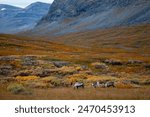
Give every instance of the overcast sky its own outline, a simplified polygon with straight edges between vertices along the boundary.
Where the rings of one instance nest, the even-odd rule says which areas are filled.
[[[34,2],[38,2],[39,1],[40,2],[51,3],[54,1],[52,0],[0,0],[0,4],[7,4],[21,7],[25,7]]]

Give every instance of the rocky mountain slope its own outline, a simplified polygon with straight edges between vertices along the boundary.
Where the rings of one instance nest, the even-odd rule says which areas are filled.
[[[150,1],[148,0],[62,0],[55,0],[51,6],[51,7],[47,15],[44,17],[42,19],[38,24],[36,28],[33,31],[34,34],[38,34],[42,35],[49,34],[56,34],[54,35],[62,34],[66,34],[72,32],[78,32],[87,30],[91,30],[99,28],[108,28],[118,26],[124,26],[148,23],[150,22]]]
[[[45,15],[46,15],[50,6],[50,4],[43,3],[39,2],[35,2],[37,3],[34,3],[30,5],[23,9],[24,8],[20,8],[8,5],[2,4],[0,4],[0,33],[14,33],[26,30],[33,28],[40,19]]]

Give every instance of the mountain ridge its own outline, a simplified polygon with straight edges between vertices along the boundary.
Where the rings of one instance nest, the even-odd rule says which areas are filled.
[[[1,25],[0,29],[0,33],[10,33],[8,34],[16,33],[22,31],[28,30],[33,28],[42,17],[47,14],[48,10],[50,6],[50,4],[40,2],[36,2],[24,8],[21,8],[9,5],[1,4],[0,5],[0,9],[5,9],[0,11],[0,25]]]
[[[35,34],[39,32],[41,33],[38,35],[44,35],[49,33],[55,35],[60,35],[67,34],[73,32],[77,32],[89,30],[92,30],[100,28],[107,28],[119,26],[125,26],[150,23],[150,1],[148,0],[96,0],[64,0],[63,2],[60,0],[55,0],[51,6],[47,15],[41,19],[36,27],[36,29],[35,29],[31,32]],[[41,30],[44,32],[40,32]]]

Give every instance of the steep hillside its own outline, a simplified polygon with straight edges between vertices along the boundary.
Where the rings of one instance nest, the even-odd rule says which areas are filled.
[[[72,33],[61,36],[50,37],[47,39],[50,39],[52,41],[74,46],[78,47],[82,47],[87,48],[97,53],[97,56],[101,57],[103,56],[111,58],[127,59],[132,58],[147,58],[147,60],[150,60],[150,25],[138,25],[140,26],[121,27],[118,28],[102,29],[90,31],[80,32],[76,33]]]
[[[5,18],[3,17],[8,18],[12,17],[22,10],[22,8],[12,6],[3,4],[0,4],[0,19]]]
[[[35,47],[34,44],[37,44],[35,48],[30,50],[30,53],[29,51],[25,51],[27,49],[25,48],[23,49],[25,52],[24,55],[26,53],[35,54],[39,53],[38,54],[42,53],[47,55],[51,55],[51,53],[54,57],[56,54],[59,59],[59,54],[61,54],[61,59],[68,58],[72,60],[85,61],[92,59],[103,58],[108,58],[113,59],[111,58],[125,60],[135,59],[139,60],[150,61],[150,25],[141,25],[137,26],[123,27],[118,28],[102,29],[89,31],[74,33],[67,34],[62,36],[49,36],[51,37],[45,36],[40,36],[36,38],[33,37],[28,39],[28,41],[23,41],[27,43],[22,43],[22,38],[22,37],[19,38],[22,45],[30,45],[28,49]],[[55,43],[59,43],[58,42],[62,44],[67,45],[69,48],[65,50],[69,50],[64,52],[63,51],[64,47],[58,46],[58,48],[53,48],[51,47],[55,47]],[[16,53],[20,53],[24,53],[19,49],[21,51],[16,51],[14,47],[15,54]],[[8,42],[5,39],[5,43],[7,43],[11,41],[11,35]],[[51,44],[48,43],[49,41],[54,42],[56,42]],[[16,44],[15,40],[10,43]],[[80,49],[83,51],[76,51],[76,49]],[[37,39],[40,38],[41,42]],[[44,48],[42,50],[42,52],[40,48]],[[11,52],[13,51],[9,51],[9,55]],[[59,50],[62,52],[57,52]],[[72,48],[70,51],[69,47],[70,48]],[[24,40],[25,36],[23,39]]]
[[[52,34],[55,35],[62,34],[66,34],[72,32],[78,32],[87,30],[91,30],[101,28],[107,28],[119,26],[124,26],[140,24],[145,23],[149,23],[150,21],[150,1],[148,0],[91,0],[65,0],[63,1],[59,0],[55,0],[51,6],[51,7],[47,15],[48,16],[43,17],[41,21],[38,24],[38,25],[33,31],[34,34],[44,35],[48,34],[48,35]]]
[[[43,3],[37,2],[38,3],[34,3],[26,7],[25,9],[13,7],[13,6],[6,5],[2,5],[1,3],[0,7],[1,11],[0,12],[0,33],[14,33],[30,29],[32,29],[43,16],[46,15],[50,6],[50,4]]]
[[[76,59],[80,58],[78,54],[83,53],[86,51],[88,52],[88,50],[86,49],[81,48],[77,47],[67,46],[63,44],[55,43],[47,40],[43,38],[33,38],[35,37],[30,38],[19,36],[4,34],[0,34],[0,56],[18,55],[35,55],[48,56],[53,59],[61,59],[59,58],[66,60],[64,59],[69,59],[69,60],[77,58]],[[82,59],[82,54],[81,57]]]

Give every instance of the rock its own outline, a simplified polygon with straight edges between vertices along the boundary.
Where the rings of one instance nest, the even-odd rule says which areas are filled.
[[[31,70],[22,70],[24,71],[19,71],[18,73],[18,71],[12,75],[15,77],[18,76],[29,76],[33,73],[32,72]]]
[[[51,70],[47,69],[44,69],[36,73],[36,76],[42,77],[46,77],[51,75],[53,72]]]
[[[144,81],[140,84],[145,85],[150,85],[150,79],[148,79]]]
[[[15,57],[7,56],[2,56],[1,58],[0,56],[0,61],[11,61],[15,60]]]
[[[54,61],[53,64],[57,67],[59,68],[64,66],[68,66],[70,63],[69,62],[61,61]]]
[[[120,60],[116,60],[110,59],[111,60],[108,59],[103,61],[105,62],[104,63],[112,65],[123,65],[123,64]]]
[[[71,66],[64,66],[60,68],[58,68],[58,74],[62,76],[69,75],[70,75],[80,72],[75,68],[77,67]]]
[[[80,67],[84,70],[88,70],[89,69],[88,66],[84,65],[83,65]]]
[[[146,69],[150,69],[150,64],[148,64],[144,66]]]
[[[35,56],[26,56],[22,58],[22,65],[25,66],[37,66],[38,64],[38,63]]]
[[[95,69],[108,69],[108,66],[107,65],[103,63],[96,62],[91,64]]]
[[[54,75],[54,76],[58,74],[59,69],[57,68],[49,69],[38,67],[38,68],[31,70],[33,71],[32,74],[34,76],[45,77],[49,76]]]
[[[13,69],[14,68],[10,65],[6,65],[4,66],[0,66],[0,75],[4,75],[7,76],[11,74]]]
[[[78,32],[85,31],[90,29],[91,30],[107,28],[117,26],[121,26],[145,23],[149,23],[150,21],[149,14],[149,7],[150,1],[148,0],[97,0],[54,0],[49,10],[48,14],[39,21],[37,26],[33,31],[36,35],[38,30],[39,32],[38,36],[39,35],[40,36],[45,34],[47,36],[49,33],[49,36],[54,35],[69,34],[67,33],[74,32]],[[121,9],[123,9],[121,13],[116,13]]]
[[[144,62],[140,60],[130,60],[126,63],[129,64],[142,64]]]
[[[133,84],[139,85],[140,84],[139,80],[135,80],[137,79],[133,80],[130,80],[130,83]]]

